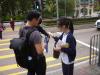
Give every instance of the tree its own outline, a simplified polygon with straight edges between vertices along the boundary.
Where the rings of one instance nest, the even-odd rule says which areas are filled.
[[[96,0],[95,3],[95,11],[100,11],[100,0]]]
[[[19,4],[18,2],[20,11],[22,14],[26,14],[30,9],[31,11],[33,4],[33,0],[18,0]]]
[[[45,17],[54,17],[56,13],[56,4],[55,0],[46,0],[46,6],[45,4],[44,12],[43,12]]]
[[[1,10],[0,8],[0,14],[2,11],[2,17],[7,20],[12,17],[17,18],[15,19],[19,19],[21,16],[21,18],[25,18],[25,16],[27,13],[29,11],[35,9],[33,8],[34,2],[36,0],[0,0],[0,6]],[[56,0],[46,0],[45,8],[43,10],[43,16],[47,18],[57,17],[56,16]],[[66,7],[67,13],[66,11],[67,16],[73,16],[74,12],[74,7],[75,5],[74,0],[66,0]],[[65,0],[59,0],[59,8],[60,16],[64,16],[65,12]]]
[[[9,18],[12,17],[16,18],[16,16],[20,16],[18,17],[22,16],[24,17],[24,15],[30,10],[32,10],[33,2],[35,0],[28,0],[30,1],[24,0],[2,0],[4,1],[0,0],[0,4],[1,10],[0,10],[2,13],[2,17],[5,18],[7,17]],[[8,17],[8,16],[9,16],[9,17]]]
[[[65,0],[59,0],[59,12],[60,16],[64,16],[65,14],[65,10],[64,12],[65,8]]]
[[[73,16],[74,15],[75,5],[75,0],[66,0],[66,15],[69,16]],[[64,16],[65,14],[65,0],[59,0],[59,11],[61,16]],[[61,12],[62,12],[62,13],[61,14]]]

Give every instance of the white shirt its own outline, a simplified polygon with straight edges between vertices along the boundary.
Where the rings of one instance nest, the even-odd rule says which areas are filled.
[[[61,52],[60,57],[61,55],[61,59],[64,64],[70,64],[74,63],[74,61],[70,62],[69,63],[69,59],[67,54],[63,52]],[[63,44],[66,44],[66,39],[68,35],[69,34],[64,33],[62,40]]]

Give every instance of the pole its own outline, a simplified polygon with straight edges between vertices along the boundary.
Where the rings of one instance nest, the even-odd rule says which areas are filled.
[[[57,12],[57,19],[59,19],[59,11],[58,0],[56,0],[56,4]]]
[[[0,20],[1,18],[1,13],[2,15],[1,11],[2,12],[1,8],[1,4],[0,7]]]
[[[1,14],[2,10],[1,5],[0,3],[0,22],[2,18],[1,19],[2,16],[2,12]]]
[[[98,63],[99,68],[100,66],[100,35],[98,35],[99,39],[99,52]]]
[[[38,0],[39,2],[39,8],[41,15],[42,18],[42,14],[43,10],[42,6],[43,2],[42,4],[43,0]]]
[[[67,12],[66,7],[66,0],[65,1],[65,18],[67,16],[66,13]]]

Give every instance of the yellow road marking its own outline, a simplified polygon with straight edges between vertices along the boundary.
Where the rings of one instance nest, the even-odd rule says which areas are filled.
[[[18,75],[26,73],[28,71],[22,71],[24,72],[20,72],[9,74],[10,75]]]
[[[12,39],[3,39],[5,40],[0,40],[0,43],[7,42],[8,42]]]
[[[58,63],[56,64],[55,64],[47,66],[47,68],[51,68],[54,67],[62,65],[60,64],[62,63]]]
[[[9,45],[11,44],[9,43],[4,43],[0,44],[0,46]]]
[[[0,51],[7,51],[12,49],[6,48],[1,48]]]
[[[0,56],[0,60],[3,59],[5,59],[10,58],[16,56],[13,54],[8,55]],[[46,61],[50,62],[50,61],[54,60],[52,61],[57,60],[52,57],[49,57],[49,60],[47,57]]]
[[[10,58],[16,56],[13,54],[8,55],[0,56],[0,60],[3,59],[5,59]],[[55,60],[57,60],[52,57],[49,57],[45,60],[48,62],[50,62]]]
[[[79,58],[74,61],[80,61],[86,59],[87,59],[91,56],[87,56],[85,57]],[[92,57],[94,56],[96,55],[92,55]]]
[[[20,72],[9,74],[10,75],[18,75],[26,73],[28,71],[22,71],[24,72]],[[61,65],[61,63],[56,64],[47,66],[47,68],[51,68]]]
[[[13,69],[20,68],[16,66],[18,65],[16,64],[12,64],[14,65],[9,65],[0,67],[0,71],[4,71]]]
[[[9,45],[10,44],[10,40],[12,39],[3,39],[5,40],[0,40],[0,46]]]
[[[14,31],[10,28],[8,28],[4,31],[7,32],[12,32]],[[15,31],[17,31],[22,27],[19,26],[15,26]]]
[[[76,62],[81,61],[87,59],[89,59],[89,56],[85,56],[87,57],[78,58],[75,60]],[[47,68],[51,68],[56,67],[61,65],[61,63],[56,63],[58,64],[55,64],[47,66]],[[9,74],[10,75],[18,75],[26,73],[28,71],[23,71],[21,72],[20,72]],[[93,57],[93,56],[92,55],[92,57]]]
[[[9,65],[0,67],[0,71],[4,71],[13,69],[20,68],[16,66],[18,65],[17,64],[11,64],[13,65]],[[52,57],[48,57],[46,60],[47,63],[50,62],[54,61],[57,60]],[[9,55],[8,57],[10,57]],[[13,55],[12,54],[12,56],[13,56]]]
[[[10,58],[16,56],[13,54],[8,55],[0,56],[0,60],[3,59],[5,59]]]
[[[54,61],[57,60],[52,57],[48,57],[46,60],[46,62],[49,62]],[[48,60],[48,58],[49,58],[49,59]]]
[[[18,75],[26,73],[28,71],[22,71],[24,72],[20,72],[9,74],[10,75]],[[57,63],[59,64],[56,64],[52,65],[46,67],[49,68],[55,67],[61,65],[61,63]]]
[[[16,64],[11,64],[13,65],[2,66],[0,67],[0,71],[12,70],[13,69],[20,68],[16,66],[18,65]],[[78,58],[74,61],[81,61],[87,59],[89,59],[89,56],[85,56],[87,57]],[[48,66],[48,68],[57,67],[55,66],[60,66],[62,64],[60,63],[56,64],[55,64]],[[54,57],[50,57],[46,59],[48,60],[45,62],[48,62],[56,60],[57,59],[52,58]],[[50,59],[50,60],[49,61],[49,59]],[[51,59],[52,59],[52,60],[51,61]]]
[[[0,59],[5,59],[10,58],[16,56],[13,54],[8,54],[10,55],[6,55],[0,56]],[[10,50],[12,49],[6,48],[4,49],[0,49],[0,51],[3,51]],[[89,58],[89,56],[85,57],[77,59],[75,60],[80,61],[78,60]],[[54,57],[50,57],[49,60],[47,58],[47,61],[53,60],[56,60],[52,58]]]
[[[11,32],[18,31],[20,29],[15,29],[14,31],[11,29],[7,29],[9,30],[5,30],[5,32]]]

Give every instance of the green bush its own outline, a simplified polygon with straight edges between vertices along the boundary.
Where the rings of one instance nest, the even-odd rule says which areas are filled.
[[[76,25],[87,24],[91,23],[96,22],[97,19],[100,19],[98,18],[84,18],[80,19],[72,19],[75,26]],[[55,20],[50,19],[52,20],[45,21],[44,19],[43,23],[48,26],[58,25],[57,24],[56,18]]]
[[[9,16],[3,16],[2,19],[4,21],[9,21],[11,17]]]
[[[17,15],[19,16],[15,16],[15,20],[25,20],[25,16],[23,15]]]
[[[19,21],[21,20],[25,20],[25,16],[23,15],[19,15],[15,16],[6,16],[2,17],[2,20],[5,21],[9,21],[11,17],[12,18],[15,20],[19,20]]]

